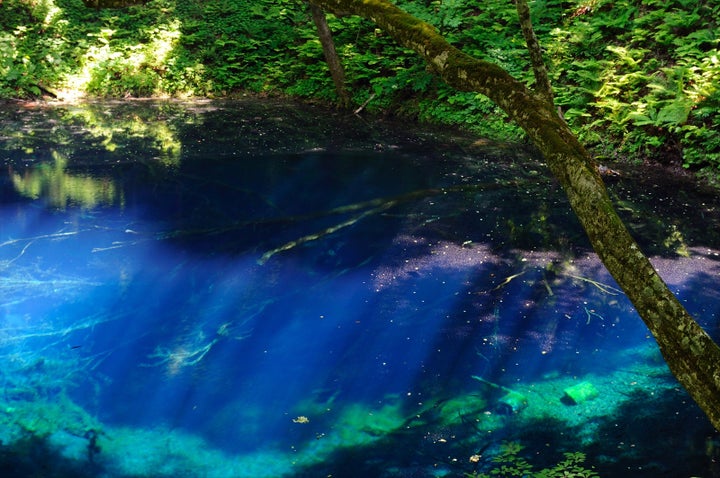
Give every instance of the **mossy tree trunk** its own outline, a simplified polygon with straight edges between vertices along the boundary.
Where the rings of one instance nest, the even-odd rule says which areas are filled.
[[[540,93],[534,93],[496,64],[474,58],[453,47],[430,25],[415,18],[385,0],[313,0],[327,11],[359,15],[374,22],[402,45],[420,54],[434,72],[450,85],[460,90],[478,92],[490,98],[506,112],[510,118],[522,127],[544,156],[552,172],[562,185],[597,254],[630,299],[657,342],[669,368],[707,415],[715,428],[720,430],[720,349],[673,295],[629,233],[616,212],[592,158],[547,100],[547,87],[541,86]]]

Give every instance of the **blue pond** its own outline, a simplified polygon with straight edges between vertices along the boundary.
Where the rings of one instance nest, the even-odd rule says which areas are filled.
[[[466,135],[269,101],[226,102],[130,102],[71,105],[7,105],[0,115],[0,370],[0,474],[10,477],[427,477],[500,476],[498,467],[528,465],[534,470],[584,468],[602,476],[718,476],[720,437],[668,371],[644,324],[592,252],[564,197],[540,160],[523,147],[479,141]],[[720,200],[691,183],[638,168],[607,179],[620,212],[665,279],[703,326],[718,339]]]

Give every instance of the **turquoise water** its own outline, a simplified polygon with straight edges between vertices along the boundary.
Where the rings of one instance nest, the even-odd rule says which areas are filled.
[[[705,418],[669,374],[642,322],[592,253],[560,190],[537,159],[520,147],[497,144],[474,145],[463,135],[293,106],[240,101],[221,103],[109,103],[8,108],[3,114],[0,222],[0,327],[2,476],[39,476],[382,477],[460,476],[496,470],[498,457],[514,449],[537,470],[554,467],[566,453],[584,452],[581,465],[603,476],[714,476],[720,442]],[[609,183],[620,210],[668,282],[711,334],[717,335],[718,200],[684,183],[629,170]],[[573,386],[593,391],[573,403]]]

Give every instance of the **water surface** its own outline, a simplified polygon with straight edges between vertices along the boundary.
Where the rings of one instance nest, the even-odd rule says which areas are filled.
[[[3,163],[0,216],[0,340],[3,476],[27,476],[38,468],[61,476],[354,477],[454,476],[494,470],[493,458],[514,449],[537,470],[554,466],[566,452],[585,452],[583,465],[604,476],[710,476],[719,456],[717,434],[667,370],[647,329],[594,255],[559,188],[540,161],[523,147],[482,142],[458,133],[267,101],[137,102],[9,106],[0,113],[0,159]],[[607,179],[618,208],[668,283],[711,334],[718,338],[718,199],[689,183],[638,169]],[[591,395],[574,404],[571,387],[589,388]]]

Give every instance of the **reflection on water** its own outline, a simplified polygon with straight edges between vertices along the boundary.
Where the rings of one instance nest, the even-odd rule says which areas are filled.
[[[328,111],[245,101],[220,103],[128,103],[9,108],[1,114],[3,175],[0,232],[0,363],[3,466],[27,477],[42,461],[63,476],[344,476],[462,476],[466,473],[491,473],[499,460],[528,459],[535,469],[554,467],[567,451],[586,453],[577,466],[593,467],[602,476],[708,475],[713,472],[720,440],[669,373],[641,321],[592,253],[556,184],[547,178],[543,165],[523,151],[492,144],[480,150],[463,136],[359,119]],[[717,337],[718,201],[679,182],[663,188],[652,178],[629,171],[610,185],[620,209],[664,276],[706,328]]]
[[[51,155],[53,160],[52,164],[42,163],[31,169],[24,170],[22,173],[12,172],[11,180],[16,191],[24,196],[34,199],[43,199],[52,207],[63,209],[68,205],[89,209],[99,206],[117,204],[122,205],[122,191],[117,190],[114,182],[110,178],[95,177],[84,174],[75,174],[67,171],[67,159],[53,149]]]

